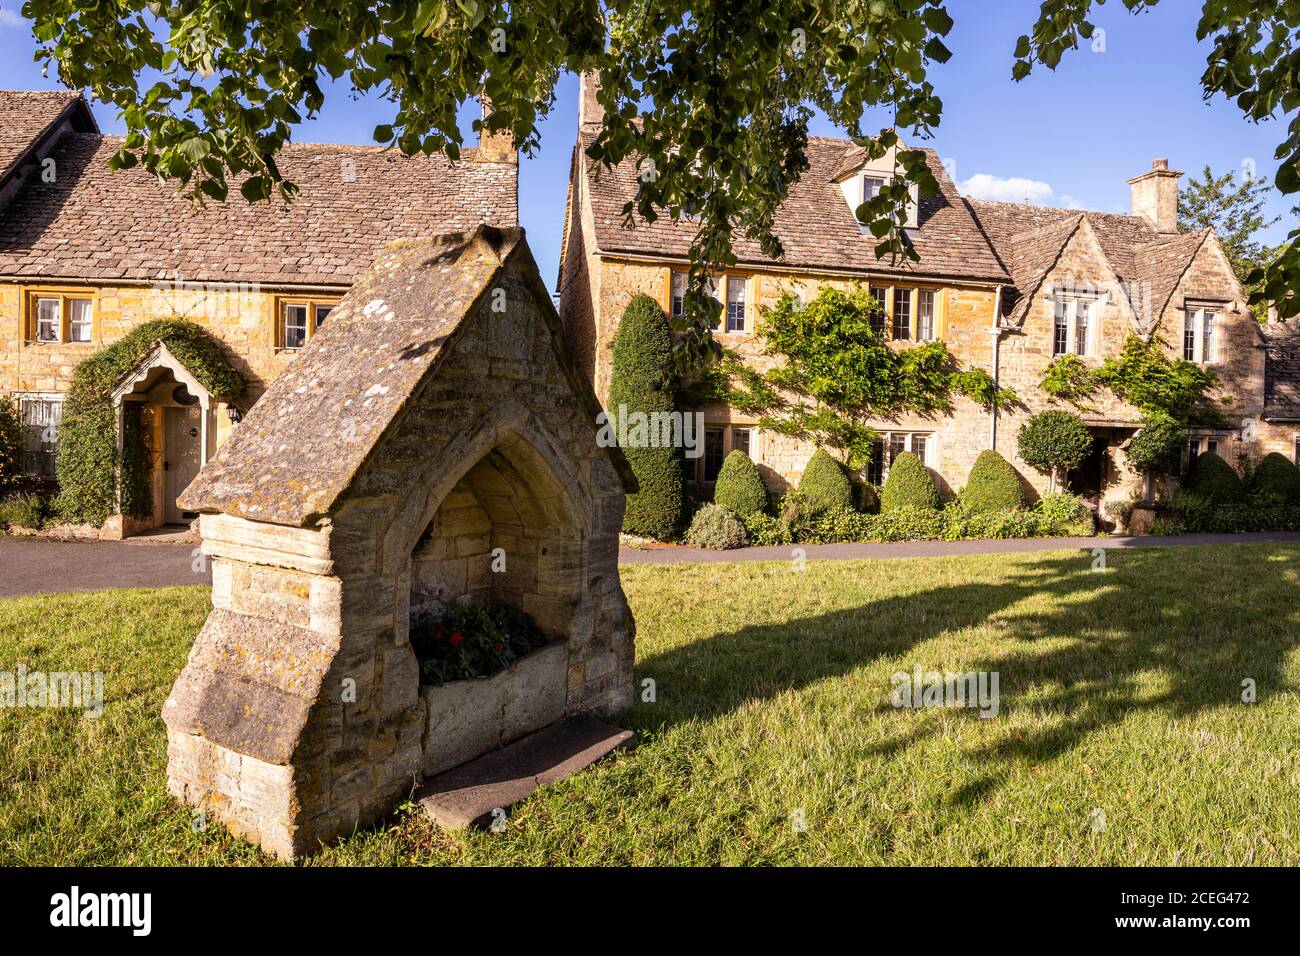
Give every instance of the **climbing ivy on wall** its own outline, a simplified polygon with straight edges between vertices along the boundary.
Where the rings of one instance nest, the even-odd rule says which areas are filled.
[[[1165,349],[1167,342],[1155,337],[1146,341],[1132,334],[1125,341],[1118,356],[1109,357],[1096,369],[1091,368],[1075,355],[1062,355],[1049,365],[1039,386],[1054,399],[1066,402],[1084,411],[1094,410],[1090,400],[1103,388],[1137,408],[1144,416],[1166,417],[1185,424],[1193,421],[1209,424],[1222,419],[1209,393],[1219,383],[1214,371],[1183,359],[1171,359]]]
[[[183,319],[162,319],[144,323],[113,344],[82,360],[74,370],[59,426],[57,473],[60,491],[54,506],[62,521],[100,525],[114,512],[146,517],[152,509],[139,409],[131,409],[124,422],[124,454],[119,462],[116,437],[116,418],[110,395],[115,385],[161,340],[194,377],[219,400],[229,400],[244,391],[244,378],[228,363],[218,345],[201,326]],[[123,470],[120,489],[116,478],[119,464]]]
[[[736,409],[759,416],[760,427],[838,450],[852,468],[861,468],[869,459],[877,433],[864,421],[904,413],[949,413],[955,395],[962,395],[986,407],[1006,407],[1018,402],[1013,390],[998,387],[983,369],[962,369],[942,341],[925,342],[907,349],[895,349],[871,328],[871,314],[879,307],[865,289],[843,291],[826,286],[806,305],[788,291],[772,307],[764,310],[758,329],[766,353],[784,360],[765,372],[755,371],[733,352],[727,350],[720,361],[702,375],[687,400],[723,400]]]

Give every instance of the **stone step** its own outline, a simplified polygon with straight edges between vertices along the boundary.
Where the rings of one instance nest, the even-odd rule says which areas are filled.
[[[415,798],[435,822],[445,829],[464,829],[472,825],[490,826],[498,810],[503,811],[527,798],[538,788],[556,783],[584,769],[615,750],[631,746],[637,737],[634,732],[614,727],[587,715],[561,720],[501,748],[424,781]]]

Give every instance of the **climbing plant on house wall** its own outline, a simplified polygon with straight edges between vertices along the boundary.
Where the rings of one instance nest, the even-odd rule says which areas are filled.
[[[872,444],[879,435],[865,421],[904,413],[945,414],[951,411],[954,397],[961,394],[983,406],[1004,408],[1018,401],[1013,390],[998,387],[983,369],[963,369],[941,340],[897,350],[872,329],[870,317],[879,306],[864,288],[847,292],[824,286],[810,302],[804,305],[791,293],[782,294],[774,306],[763,310],[758,328],[766,353],[782,360],[767,372],[756,372],[731,351],[702,377],[702,393],[691,394],[692,399],[711,398],[726,401],[731,407],[759,416],[760,427],[837,450],[851,468],[860,468],[870,459]]]
[[[141,324],[120,340],[81,361],[74,370],[60,422],[57,473],[60,489],[54,507],[64,521],[100,525],[114,513],[145,517],[151,509],[146,459],[137,408],[124,416],[124,454],[119,457],[117,449],[116,420],[111,394],[117,383],[161,341],[204,387],[221,402],[234,398],[244,390],[245,380],[227,361],[219,346],[201,326],[183,319],[161,319]],[[119,465],[123,476],[120,485],[117,480]]]

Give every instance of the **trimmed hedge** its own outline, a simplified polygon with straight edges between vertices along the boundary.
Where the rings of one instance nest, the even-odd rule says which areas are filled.
[[[57,474],[60,490],[54,506],[61,520],[100,525],[111,515],[120,512],[142,517],[148,514],[151,497],[144,488],[148,478],[138,440],[126,444],[130,453],[119,463],[116,445],[116,418],[111,400],[111,389],[159,342],[163,342],[202,386],[223,402],[238,396],[246,386],[243,378],[227,361],[219,345],[201,326],[183,319],[163,319],[141,324],[115,343],[82,360],[74,370],[60,420]],[[117,468],[122,465],[121,488],[117,483]]]
[[[1196,457],[1189,478],[1187,489],[1218,504],[1234,502],[1242,497],[1244,489],[1243,483],[1235,471],[1217,453],[1207,452]]]
[[[810,459],[799,480],[798,491],[801,497],[814,512],[841,508],[852,510],[854,503],[853,488],[841,464],[823,449],[817,449]]]
[[[624,311],[612,347],[612,361],[608,405],[610,419],[617,427],[619,414],[650,414],[674,411],[675,382],[671,332],[667,318],[658,303],[648,295],[640,294],[631,299]],[[638,481],[640,491],[627,496],[623,532],[663,540],[674,538],[682,519],[685,499],[680,449],[668,447],[628,447],[622,449]]]
[[[1058,476],[1080,465],[1092,451],[1094,439],[1086,425],[1078,415],[1064,410],[1054,409],[1038,413],[1023,424],[1018,435],[1018,457],[1035,469],[1050,476],[1054,487]]]
[[[989,449],[981,452],[970,472],[967,483],[960,493],[961,503],[972,512],[989,512],[1011,510],[1023,507],[1024,495],[1019,475],[1011,464],[995,450]]]
[[[881,494],[881,514],[904,508],[917,508],[933,511],[938,509],[939,503],[938,491],[933,479],[922,462],[914,453],[905,451],[899,453],[893,461]]]
[[[698,547],[723,550],[744,547],[748,541],[746,529],[739,516],[725,507],[710,503],[706,503],[695,513],[686,535],[686,540],[688,544]]]
[[[1255,499],[1232,502],[1217,502],[1208,496],[1192,491],[1181,491],[1174,495],[1169,504],[1169,514],[1161,519],[1161,530],[1152,533],[1170,534],[1183,533],[1243,533],[1269,531],[1300,531],[1300,506],[1280,504],[1275,496],[1263,501]]]
[[[23,435],[18,403],[9,396],[0,395],[0,498],[16,486],[22,474]]]
[[[1274,495],[1286,504],[1300,504],[1300,469],[1282,454],[1275,452],[1267,455],[1259,462],[1251,476],[1247,486],[1248,493],[1253,496]]]
[[[768,504],[767,492],[757,467],[746,453],[734,449],[725,459],[716,480],[713,502],[734,512],[742,518],[765,511]]]

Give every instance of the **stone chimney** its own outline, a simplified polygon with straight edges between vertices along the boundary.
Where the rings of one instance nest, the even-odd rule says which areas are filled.
[[[1169,170],[1167,158],[1154,159],[1151,170],[1128,181],[1131,188],[1131,214],[1144,217],[1157,233],[1170,234],[1177,232],[1178,183],[1183,172]]]
[[[596,98],[600,87],[599,75],[592,72],[586,72],[580,75],[579,100],[579,128],[590,126],[599,126],[603,124],[604,110]]]
[[[485,127],[480,130],[479,146],[471,156],[477,162],[518,164],[517,150],[510,131],[490,132]],[[491,102],[485,95],[482,99],[483,117],[485,123],[492,110]]]

